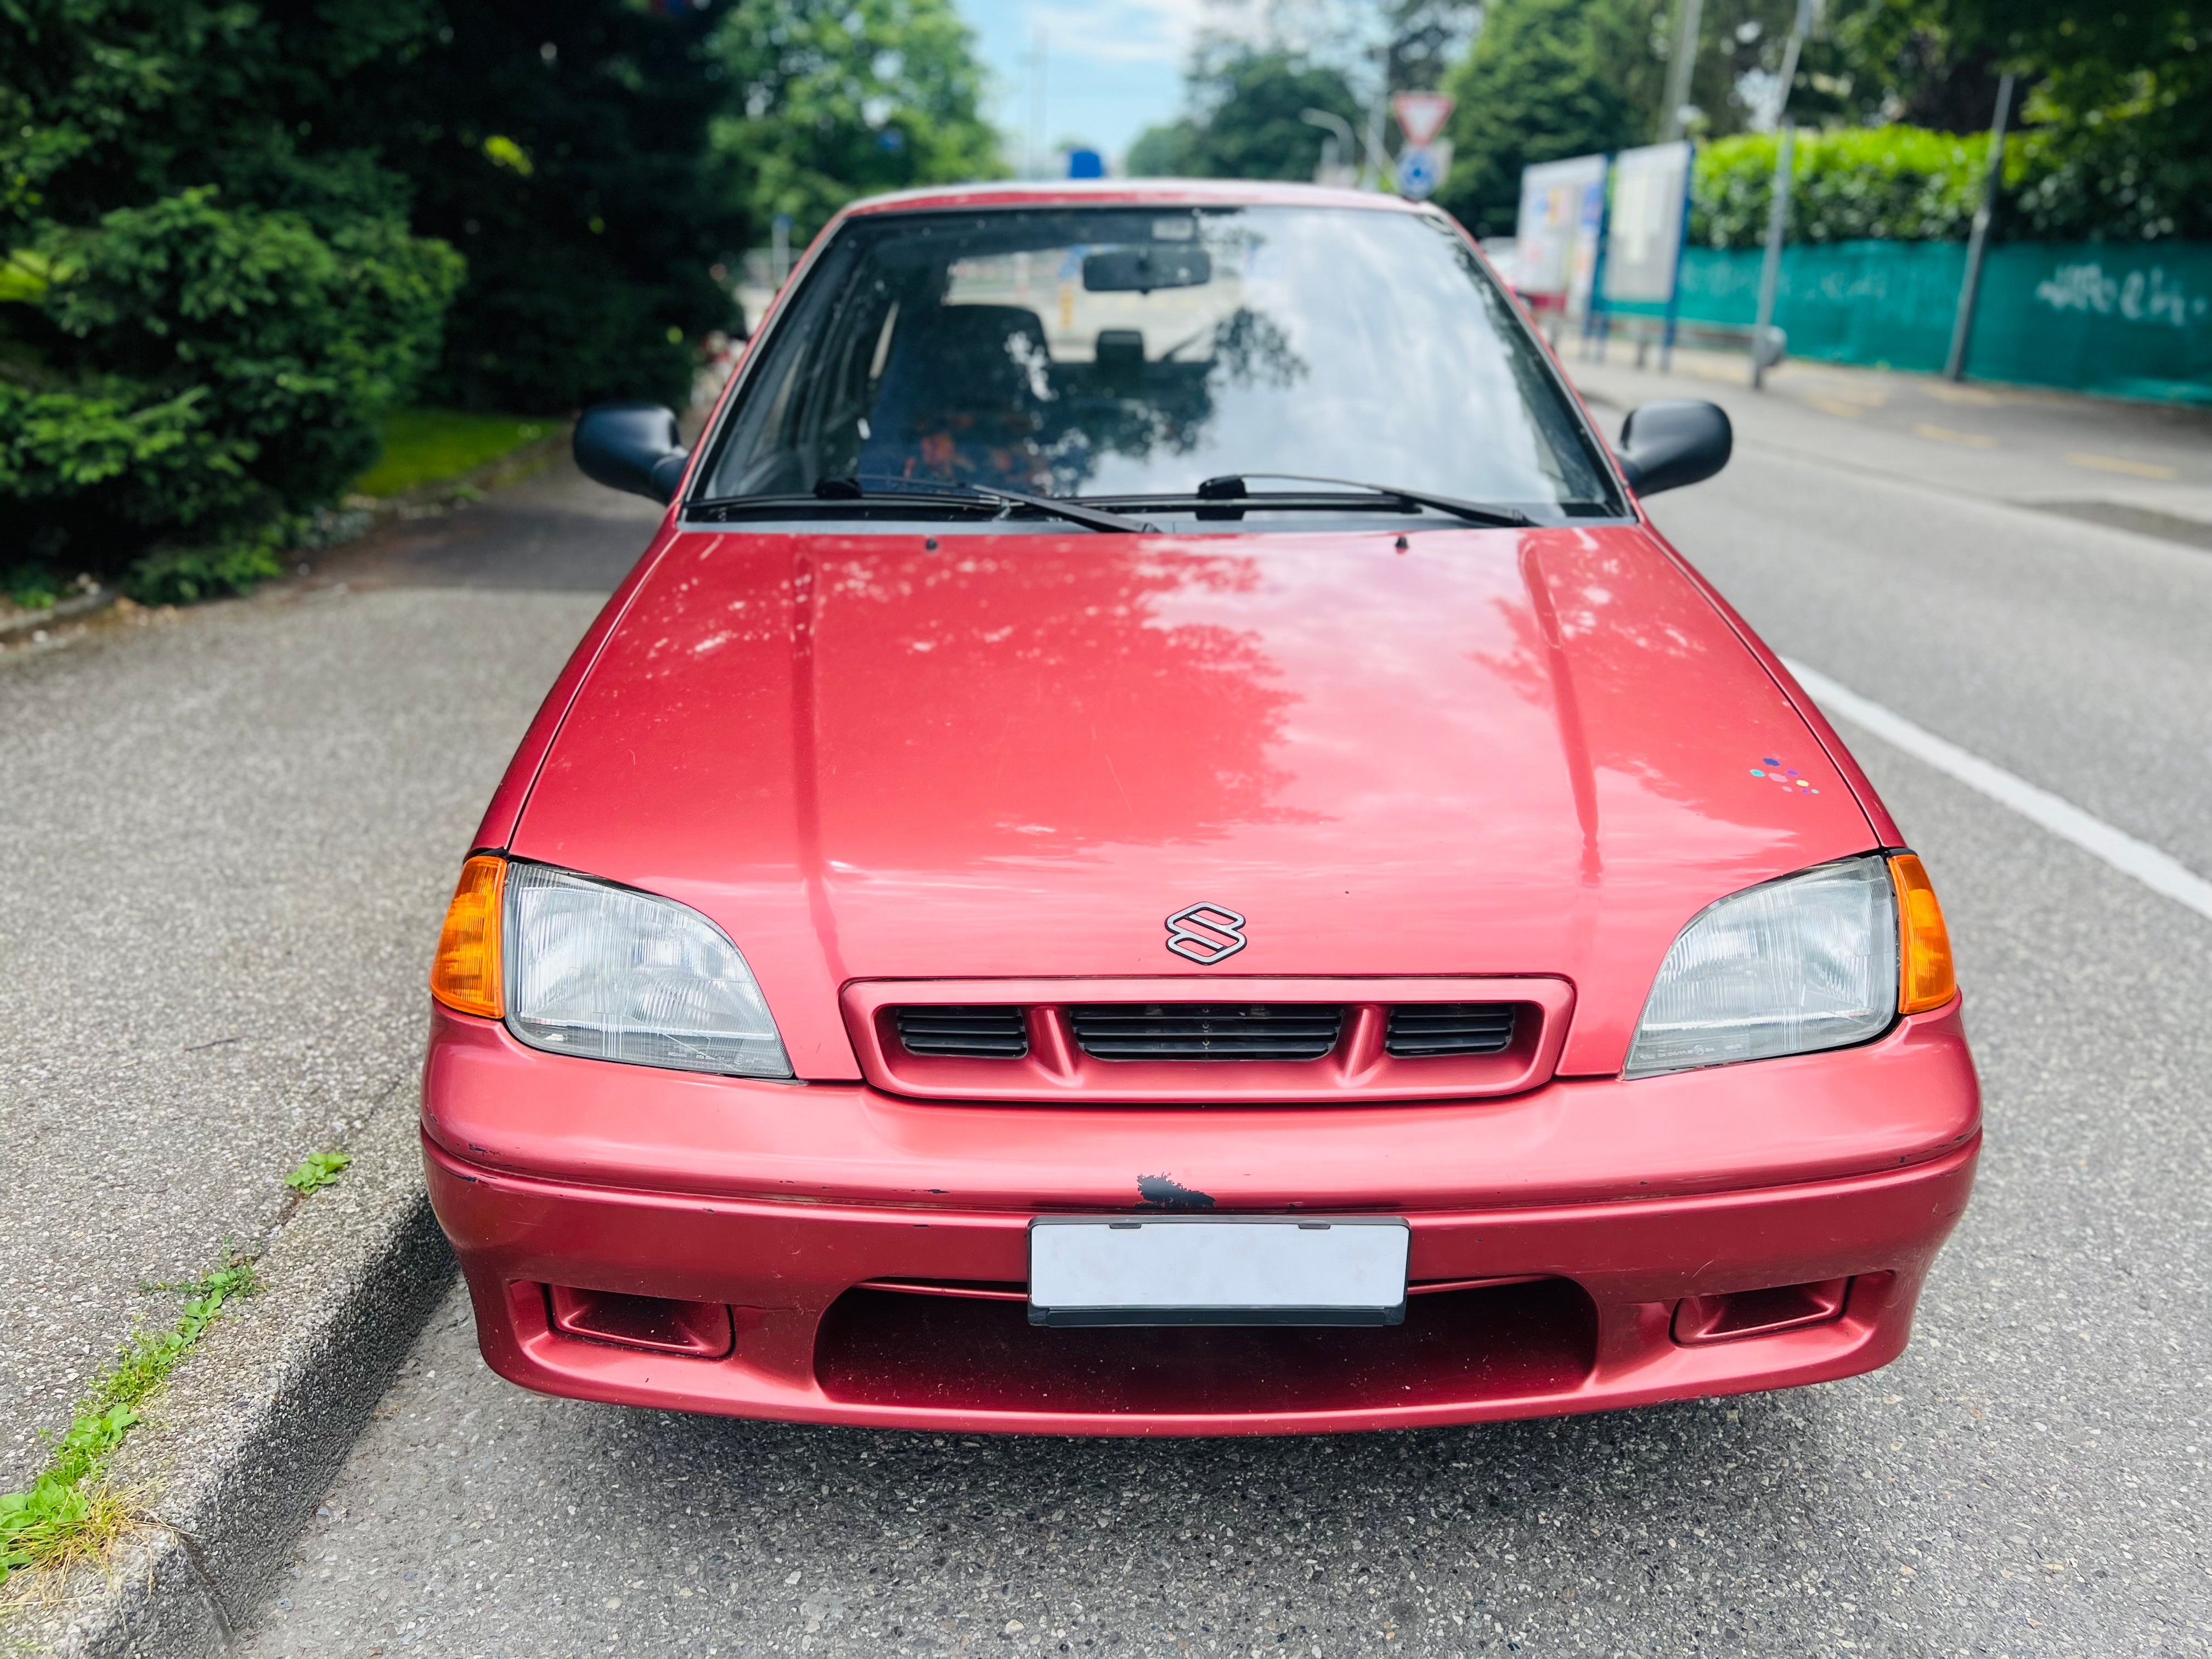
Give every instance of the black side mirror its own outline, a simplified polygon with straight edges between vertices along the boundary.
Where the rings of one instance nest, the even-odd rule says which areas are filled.
[[[1700,482],[1717,473],[1727,465],[1732,452],[1732,428],[1726,412],[1711,402],[1683,400],[1652,403],[1632,410],[1623,423],[1618,456],[1626,480],[1642,496]]]
[[[665,407],[640,403],[598,404],[584,411],[574,432],[573,453],[579,468],[592,480],[617,489],[642,495],[664,503],[673,498],[690,453],[681,444],[678,417]]]

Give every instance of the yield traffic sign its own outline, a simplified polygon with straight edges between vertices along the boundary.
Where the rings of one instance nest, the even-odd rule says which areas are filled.
[[[1450,95],[1434,92],[1413,92],[1396,94],[1392,100],[1393,109],[1408,145],[1418,149],[1428,147],[1441,131],[1455,102]]]

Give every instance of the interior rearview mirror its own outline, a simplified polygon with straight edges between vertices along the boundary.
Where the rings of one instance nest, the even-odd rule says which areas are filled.
[[[1697,483],[1715,475],[1725,466],[1732,453],[1732,428],[1727,414],[1713,403],[1693,400],[1649,403],[1630,412],[1622,427],[1617,457],[1628,483],[1642,496]]]
[[[1152,246],[1107,250],[1085,256],[1082,265],[1083,285],[1087,292],[1148,292],[1157,289],[1203,285],[1212,279],[1211,255],[1204,247]]]
[[[643,495],[664,503],[672,499],[681,480],[690,452],[681,445],[678,417],[665,407],[641,403],[599,404],[585,410],[575,427],[572,447],[576,465],[589,478],[611,488]]]

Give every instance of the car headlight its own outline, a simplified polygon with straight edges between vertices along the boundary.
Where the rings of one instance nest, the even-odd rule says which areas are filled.
[[[550,1052],[641,1065],[745,1076],[788,1078],[792,1068],[763,997],[739,951],[711,921],[678,902],[542,866],[478,854],[469,860],[448,915],[432,977],[432,993],[450,1007],[504,1021],[518,1040]]]
[[[1711,904],[1682,928],[1660,967],[1629,1051],[1625,1073],[1629,1078],[1848,1046],[1881,1035],[1899,1014],[1942,1006],[1956,991],[1940,909],[1917,857],[1880,854],[1840,860],[1746,890]]]

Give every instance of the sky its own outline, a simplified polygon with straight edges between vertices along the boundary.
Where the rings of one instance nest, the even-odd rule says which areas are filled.
[[[1040,27],[1044,35],[1045,146],[1079,138],[1117,156],[1146,126],[1172,118],[1182,106],[1181,70],[1193,33],[1206,9],[1205,0],[956,0],[959,10],[975,32],[994,80],[989,113],[1010,140],[1008,159],[1018,167],[1032,124],[1032,55]]]

